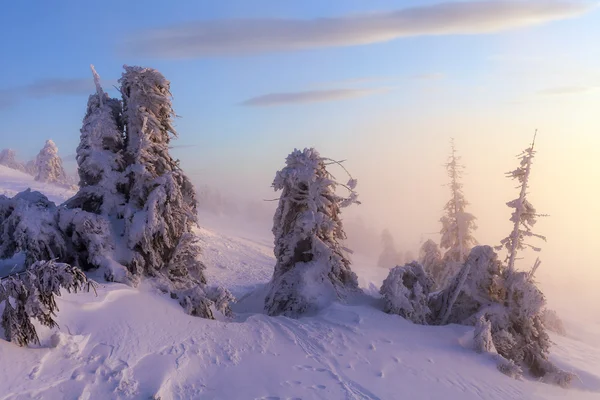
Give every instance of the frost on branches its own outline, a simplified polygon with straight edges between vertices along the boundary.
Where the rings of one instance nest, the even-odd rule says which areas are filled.
[[[68,178],[63,168],[62,161],[58,154],[58,148],[52,140],[47,140],[44,146],[35,159],[35,172],[36,170],[35,180],[50,183],[61,185],[66,185],[70,186]]]
[[[23,172],[26,172],[24,164],[20,162],[16,159],[16,152],[12,149],[3,149],[0,153],[0,165],[3,165],[9,168]]]
[[[43,325],[52,328],[58,325],[54,318],[58,309],[54,296],[60,296],[60,290],[65,288],[68,292],[89,291],[91,287],[95,289],[95,283],[87,279],[84,273],[77,268],[69,265],[52,261],[39,261],[34,263],[24,271],[0,279],[0,305],[4,305],[1,322],[7,340],[14,342],[20,346],[24,346],[30,343],[40,343],[37,333],[31,319],[35,319]]]
[[[199,260],[200,249],[191,228],[197,224],[197,201],[194,187],[179,166],[179,162],[169,155],[169,142],[176,134],[173,124],[174,111],[171,103],[170,83],[159,71],[149,68],[125,66],[125,71],[119,81],[123,98],[123,118],[126,134],[124,159],[126,164],[123,174],[124,185],[127,202],[124,211],[124,234],[130,255],[125,262],[132,275],[165,278],[172,283],[174,296],[183,297],[184,308],[196,315],[211,318],[213,313],[209,308],[215,304],[215,299],[231,298],[231,294],[213,296],[214,290],[226,292],[226,289],[210,289],[205,287],[204,266]],[[216,306],[228,312],[228,306]],[[194,295],[185,294],[194,289]],[[189,305],[190,300],[196,304]]]
[[[437,244],[433,240],[429,239],[421,246],[419,254],[419,262],[427,273],[433,278],[434,284],[433,289],[438,288],[437,282],[440,282],[445,266],[441,256],[441,252]]]
[[[126,173],[128,202],[125,212],[125,233],[132,256],[128,266],[132,273],[153,276],[163,274],[173,280],[190,274],[201,282],[206,282],[203,274],[204,266],[194,257],[200,253],[194,239],[189,234],[196,221],[196,198],[192,184],[169,153],[169,143],[175,132],[173,125],[174,112],[172,107],[168,81],[155,69],[137,67],[126,67],[120,80],[123,97],[127,138],[125,155],[127,162]],[[173,257],[182,254],[190,255],[185,257]]]
[[[77,151],[77,157],[79,180],[79,192],[66,204],[70,208],[77,208],[97,214],[114,215],[122,211],[124,196],[119,190],[119,182],[124,165],[123,157],[124,137],[121,115],[121,103],[118,99],[110,98],[101,88],[98,75],[92,65],[92,71],[98,92],[89,96],[86,113],[81,130],[80,141]]]
[[[534,147],[535,143],[535,134],[532,144],[519,155],[520,164],[518,168],[512,171],[507,173],[507,176],[518,181],[520,185],[520,190],[519,197],[507,203],[507,206],[514,209],[511,216],[510,220],[513,224],[513,229],[510,235],[501,241],[501,245],[496,248],[498,250],[505,248],[508,252],[507,259],[509,271],[513,271],[518,251],[530,248],[538,253],[541,249],[526,242],[527,238],[536,237],[545,241],[547,239],[543,236],[532,232],[532,228],[537,221],[537,218],[545,215],[537,213],[533,205],[529,202],[527,198],[532,162],[535,155]]]
[[[276,174],[273,184],[274,189],[282,191],[274,218],[273,233],[275,237],[275,247],[274,252],[277,262],[265,301],[265,310],[270,315],[283,315],[297,317],[304,313],[316,311],[333,301],[345,299],[349,293],[359,291],[357,277],[350,267],[350,261],[341,242],[346,238],[340,217],[341,209],[358,202],[355,190],[356,180],[351,179],[345,187],[350,193],[347,197],[336,194],[336,188],[339,184],[327,170],[326,166],[334,161],[321,157],[314,148],[301,150],[295,150],[286,158],[286,166]]]
[[[433,280],[418,262],[412,262],[403,266],[398,266],[390,270],[388,276],[383,282],[380,292],[384,300],[384,312],[392,314],[397,314],[417,324],[426,324],[430,313],[428,305],[428,296],[434,284]]]
[[[445,215],[439,220],[442,223],[440,247],[445,250],[443,258],[445,263],[445,267],[441,276],[436,277],[436,283],[440,286],[445,286],[456,273],[464,262],[471,248],[477,244],[472,232],[477,228],[475,222],[476,218],[471,214],[466,211],[466,207],[469,203],[466,200],[462,189],[464,185],[460,182],[464,168],[460,161],[460,157],[457,156],[453,139],[451,142],[451,154],[446,164],[445,164],[450,182],[448,185],[450,187],[451,197],[444,207]]]
[[[545,298],[533,281],[530,272],[512,272],[500,262],[492,248],[488,246],[478,246],[473,248],[461,270],[448,287],[430,298],[429,306],[432,311],[432,322],[440,324],[453,323],[476,326],[482,316],[490,323],[493,344],[499,355],[506,360],[499,363],[499,369],[510,375],[515,375],[518,368],[527,368],[534,377],[540,378],[544,381],[566,386],[572,381],[573,375],[559,369],[548,360],[549,349],[551,343],[543,323],[543,312],[545,304]]]
[[[402,264],[404,257],[397,251],[395,246],[393,237],[388,229],[384,229],[381,234],[382,252],[379,257],[377,265],[384,268],[392,268],[398,265]]]

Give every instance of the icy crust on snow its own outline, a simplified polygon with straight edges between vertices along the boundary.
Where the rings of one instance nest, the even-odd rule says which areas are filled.
[[[416,325],[398,316],[382,313],[375,298],[365,296],[354,300],[350,305],[333,304],[315,315],[297,320],[262,315],[261,287],[269,280],[274,260],[263,237],[238,238],[232,232],[222,235],[213,230],[201,229],[199,235],[205,249],[203,257],[211,281],[225,286],[242,299],[236,306],[237,317],[231,321],[206,320],[186,315],[177,302],[146,283],[135,289],[118,283],[101,284],[97,298],[91,293],[73,295],[65,294],[56,300],[60,310],[57,320],[60,327],[52,330],[39,326],[40,346],[22,348],[0,340],[0,399],[147,399],[152,397],[166,399],[439,399],[596,399],[600,394],[600,349],[579,339],[554,336],[551,359],[563,369],[576,372],[580,378],[569,391],[526,377],[519,381],[498,373],[495,358],[473,352],[474,327],[452,325],[439,327]],[[368,260],[356,255],[354,266],[362,288],[370,294],[375,294],[371,287],[379,287],[385,275]],[[600,322],[586,327],[592,340],[600,331]],[[256,313],[251,307],[257,296]]]

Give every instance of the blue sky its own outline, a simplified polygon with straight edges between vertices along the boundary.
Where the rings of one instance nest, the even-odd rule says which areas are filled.
[[[183,117],[178,122],[181,145],[199,145],[215,149],[234,148],[246,149],[253,144],[280,141],[293,148],[295,141],[285,140],[284,136],[300,136],[308,140],[298,140],[296,146],[321,143],[324,129],[336,137],[357,118],[382,110],[408,107],[434,87],[461,86],[461,93],[488,82],[490,70],[496,67],[493,57],[503,55],[512,42],[521,39],[573,46],[572,42],[562,40],[567,36],[599,34],[599,14],[595,9],[575,19],[563,20],[559,17],[546,24],[489,34],[417,36],[359,46],[336,46],[242,56],[217,56],[170,59],[158,56],[139,55],[122,45],[133,35],[144,34],[145,30],[203,20],[221,21],[233,18],[281,18],[308,19],[334,17],[380,11],[384,12],[437,3],[429,1],[319,1],[285,2],[276,1],[180,2],[166,3],[152,0],[145,3],[108,1],[90,4],[77,1],[45,2],[16,2],[0,16],[0,44],[5,58],[0,65],[0,86],[4,99],[0,99],[3,146],[16,148],[24,158],[33,157],[46,137],[53,137],[64,155],[71,154],[76,146],[80,121],[85,108],[86,88],[62,92],[59,84],[42,96],[33,94],[17,100],[10,94],[20,88],[47,80],[90,79],[88,64],[94,64],[109,87],[118,78],[123,64],[139,64],[158,68],[171,80],[176,110]],[[244,107],[239,104],[254,97],[272,93],[310,91],[314,90],[343,90],[366,96],[358,98],[318,103],[289,105],[278,107]],[[500,81],[494,89],[495,98],[510,97],[510,85]],[[581,58],[593,58],[590,62],[597,63],[599,57],[587,48],[580,52]],[[532,44],[531,53],[547,51]],[[548,89],[561,83],[548,82]],[[184,162],[188,153],[182,152]]]

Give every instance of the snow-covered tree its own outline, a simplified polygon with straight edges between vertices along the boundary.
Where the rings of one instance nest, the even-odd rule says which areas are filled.
[[[20,346],[24,346],[30,343],[39,343],[38,335],[31,319],[35,319],[43,325],[51,328],[57,325],[54,317],[58,309],[54,296],[60,296],[61,289],[67,290],[68,292],[95,289],[95,283],[87,279],[84,273],[80,270],[67,264],[59,263],[52,261],[39,261],[34,263],[24,271],[0,279],[0,304],[4,305],[1,322],[7,340],[15,342]]]
[[[512,272],[498,260],[495,252],[488,246],[478,246],[473,248],[460,272],[456,275],[448,287],[430,297],[429,306],[432,312],[431,322],[440,324],[453,323],[475,326],[483,315],[490,323],[492,340],[498,354],[511,362],[502,362],[498,368],[508,374],[516,374],[514,366],[527,368],[533,376],[541,378],[545,381],[565,386],[571,381],[573,375],[562,371],[547,359],[551,343],[543,323],[544,296],[534,283],[529,272]]]
[[[393,237],[388,229],[384,229],[381,235],[382,251],[379,257],[377,265],[384,268],[392,268],[399,265],[403,264],[404,258],[402,254],[397,251],[395,245]]]
[[[46,141],[44,146],[35,159],[35,168],[37,173],[35,177],[35,180],[43,182],[52,183],[62,185],[68,185],[68,179],[63,167],[62,160],[58,154],[58,149],[54,142],[50,139]]]
[[[179,166],[179,162],[169,155],[169,144],[172,136],[177,135],[173,126],[174,113],[171,101],[170,84],[159,71],[149,68],[126,66],[120,82],[124,108],[123,113],[126,130],[126,171],[128,203],[125,212],[125,234],[128,246],[132,253],[127,265],[132,273],[153,276],[163,274],[173,280],[190,275],[200,282],[205,282],[203,271],[205,267],[198,259],[200,250],[190,229],[197,223],[195,189]],[[186,257],[175,257],[185,253]]]
[[[16,152],[12,149],[3,149],[0,153],[0,165],[3,165],[9,168],[24,172],[25,172],[25,166],[20,162],[16,158]]]
[[[31,160],[30,160],[24,164],[25,172],[30,175],[35,177],[36,175],[37,177],[37,172],[35,159]]]
[[[384,300],[384,312],[392,314],[397,314],[417,324],[426,324],[431,312],[428,306],[428,297],[434,283],[432,279],[418,262],[414,261],[411,263],[391,269],[387,277],[383,282],[380,292]]]
[[[79,180],[79,192],[66,204],[70,208],[80,208],[86,211],[98,214],[113,215],[120,213],[125,198],[119,189],[119,180],[124,167],[123,155],[124,145],[123,127],[121,120],[121,102],[117,99],[110,98],[102,89],[98,75],[92,65],[91,66],[97,92],[89,96],[86,113],[81,130],[80,143],[77,149],[77,157]]]
[[[444,207],[444,216],[439,220],[442,223],[440,247],[446,250],[443,257],[446,264],[446,273],[442,280],[437,284],[445,285],[448,279],[453,276],[464,262],[471,248],[477,244],[472,232],[477,228],[475,222],[476,218],[471,214],[466,212],[467,202],[464,195],[461,180],[464,167],[460,162],[460,158],[457,154],[453,139],[451,142],[451,153],[447,162],[445,165],[450,181],[448,185],[450,189],[451,197]]]
[[[437,282],[440,282],[445,265],[442,259],[441,252],[437,244],[433,240],[429,239],[424,242],[419,251],[419,261],[427,273],[430,274],[434,281],[434,288],[437,287]]]
[[[11,258],[20,253],[24,254],[26,264],[30,265],[37,261],[55,259],[64,260],[68,252],[67,243],[57,224],[57,207],[41,193],[28,189],[10,198],[0,195],[0,259]]]
[[[295,150],[286,158],[286,166],[276,174],[273,184],[274,189],[282,192],[274,218],[273,231],[275,238],[275,256],[277,261],[265,301],[265,309],[269,315],[283,315],[295,317],[307,312],[315,311],[333,301],[345,299],[349,293],[359,291],[357,277],[350,267],[351,263],[342,244],[346,237],[340,216],[341,209],[354,203],[358,203],[355,190],[356,180],[352,179],[345,186],[350,192],[347,197],[336,194],[338,184],[326,167],[335,161],[324,158],[313,148],[301,150]]]
[[[192,229],[197,223],[197,201],[194,187],[181,169],[178,162],[169,155],[169,143],[176,134],[173,124],[174,111],[171,103],[170,83],[158,70],[148,68],[126,66],[120,81],[123,100],[123,120],[125,128],[125,168],[123,175],[126,204],[124,208],[124,235],[128,252],[124,262],[132,275],[156,277],[159,285],[171,293],[190,314],[213,319],[215,311],[226,315],[230,313],[229,304],[234,298],[226,289],[207,287],[204,272],[205,267],[199,259],[200,249]]]
[[[509,271],[514,271],[514,267],[518,251],[528,248],[538,252],[542,249],[525,242],[527,238],[536,237],[546,241],[545,237],[541,235],[533,233],[532,229],[536,222],[538,217],[546,215],[537,213],[535,208],[527,199],[532,162],[536,152],[534,148],[536,135],[535,134],[531,145],[522,152],[518,157],[520,161],[519,167],[512,171],[506,174],[509,178],[518,180],[520,192],[519,197],[507,203],[507,206],[514,209],[511,216],[510,220],[513,224],[513,229],[510,235],[501,241],[501,245],[497,247],[497,250],[504,248],[508,251],[507,260]]]

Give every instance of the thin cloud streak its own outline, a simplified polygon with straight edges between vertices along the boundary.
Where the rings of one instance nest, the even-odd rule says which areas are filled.
[[[240,104],[244,106],[261,107],[287,105],[334,101],[362,97],[379,92],[387,91],[387,88],[381,88],[379,89],[340,89],[318,90],[281,93],[271,93],[247,99]]]
[[[505,0],[448,2],[435,5],[415,7],[394,11],[307,20],[293,19],[239,19],[200,21],[145,31],[131,37],[120,48],[124,53],[139,56],[159,58],[192,58],[222,56],[233,56],[328,47],[362,45],[393,40],[404,37],[430,35],[483,34],[534,25],[577,16],[591,10],[598,3],[562,0],[527,1]]]
[[[7,109],[17,104],[18,102],[28,98],[39,99],[57,96],[78,96],[92,94],[96,90],[92,78],[74,78],[70,79],[58,78],[51,78],[32,82],[29,84],[0,90],[0,109]],[[116,80],[107,80],[103,82],[105,88],[110,87],[116,83]]]
[[[581,93],[587,92],[593,89],[593,87],[579,86],[565,86],[561,87],[558,87],[541,90],[536,93],[542,95],[565,95]]]

